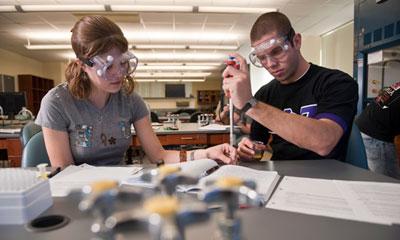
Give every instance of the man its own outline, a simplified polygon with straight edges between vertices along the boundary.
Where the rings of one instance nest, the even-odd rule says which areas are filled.
[[[250,136],[252,140],[262,141],[266,143],[272,133],[273,135],[271,145],[273,152],[272,160],[282,159],[322,159],[327,158],[344,159],[349,135],[356,110],[358,96],[357,83],[348,75],[340,71],[323,68],[307,62],[300,53],[301,41],[301,35],[294,32],[289,20],[284,14],[276,12],[262,14],[253,25],[250,36],[253,49],[249,57],[254,65],[265,68],[276,78],[262,87],[253,97],[251,93],[249,74],[245,60],[239,54],[231,54],[240,62],[240,70],[229,66],[223,71],[223,88],[226,94],[231,96],[235,107],[253,119]],[[252,141],[245,137],[239,144],[238,153],[243,158],[251,159],[254,154]]]
[[[356,120],[356,123],[362,133],[362,137],[365,145],[369,169],[375,172],[387,175],[395,178],[400,179],[400,166],[399,157],[396,153],[396,146],[394,142],[396,138],[400,138],[400,82],[399,82],[389,87],[382,89],[374,102],[370,103],[359,116]],[[400,149],[397,149],[399,153]]]

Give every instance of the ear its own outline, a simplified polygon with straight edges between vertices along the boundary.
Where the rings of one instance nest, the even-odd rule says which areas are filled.
[[[79,59],[76,60],[76,61],[79,66],[81,67],[84,72],[87,72],[88,71],[88,67],[84,62]]]
[[[301,47],[302,37],[300,33],[296,33],[293,38],[293,43],[294,47],[296,50],[300,50]]]

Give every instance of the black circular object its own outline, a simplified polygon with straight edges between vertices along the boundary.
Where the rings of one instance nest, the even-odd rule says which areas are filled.
[[[34,219],[27,224],[26,227],[29,231],[36,232],[42,232],[51,231],[62,227],[68,224],[70,220],[68,217],[61,215],[47,215],[49,216],[44,216]]]

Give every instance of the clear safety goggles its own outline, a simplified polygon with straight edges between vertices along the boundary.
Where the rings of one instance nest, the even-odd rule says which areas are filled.
[[[135,70],[138,64],[138,58],[131,52],[127,51],[117,58],[112,57],[114,56],[108,55],[105,59],[104,57],[96,56],[85,62],[88,66],[96,68],[96,74],[100,77],[106,80],[112,80],[116,78],[116,77],[127,76],[131,75]]]
[[[266,41],[258,45],[250,52],[249,57],[251,63],[257,67],[263,67],[263,62],[267,59],[271,60],[276,61],[280,60],[286,53],[289,47],[288,42],[288,37],[286,36],[287,37],[277,38],[273,38]]]

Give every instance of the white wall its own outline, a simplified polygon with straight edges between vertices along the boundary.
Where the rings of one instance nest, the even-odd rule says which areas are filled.
[[[30,74],[45,77],[42,70],[42,63],[38,61],[19,55],[3,49],[0,49],[0,74],[5,74],[9,75],[14,76],[15,80],[15,86],[18,91],[18,80],[17,75],[22,74]]]
[[[326,34],[321,36],[321,65],[327,67],[341,70],[353,76],[353,63],[354,41],[354,24],[355,23],[351,22],[340,27]]]
[[[302,41],[301,52],[306,61],[310,62],[317,65],[320,65],[320,56],[321,42],[321,38],[318,36],[311,36],[305,35],[303,36],[302,37]]]
[[[18,91],[18,84],[17,75],[24,74],[29,74],[51,79],[55,80],[55,85],[56,85],[65,79],[63,75],[65,69],[66,63],[54,62],[55,63],[42,62],[8,51],[9,50],[0,49],[0,74],[5,74],[9,75],[14,76],[16,81],[15,86]]]

